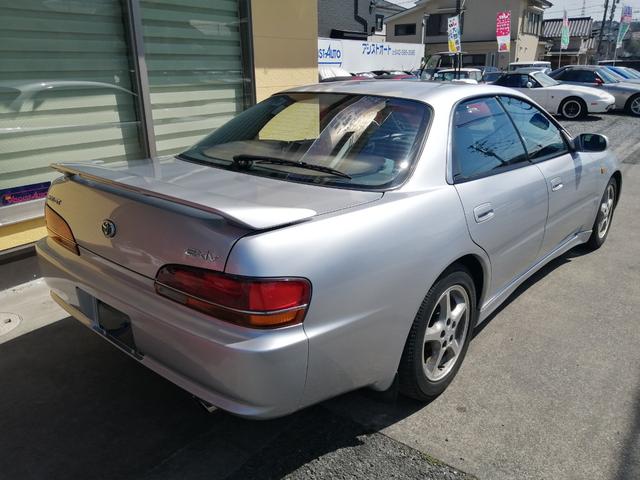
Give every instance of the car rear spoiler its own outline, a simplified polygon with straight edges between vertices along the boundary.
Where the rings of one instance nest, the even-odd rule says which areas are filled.
[[[313,210],[304,208],[268,206],[239,200],[205,191],[192,191],[170,183],[159,181],[151,177],[137,175],[130,172],[99,166],[75,163],[71,164],[51,164],[52,168],[70,178],[79,177],[94,182],[130,192],[135,194],[164,200],[220,216],[237,225],[253,230],[263,230],[301,222],[315,216],[317,212]]]

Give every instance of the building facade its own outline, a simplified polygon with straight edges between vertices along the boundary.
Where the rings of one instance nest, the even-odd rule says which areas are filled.
[[[541,40],[543,11],[553,5],[548,0],[468,0],[462,12],[461,29],[462,48],[473,65],[486,65],[506,68],[510,62],[535,60],[545,51]],[[425,56],[448,50],[447,39],[447,22],[449,17],[456,15],[456,0],[420,0],[415,6],[387,19],[387,41],[425,43]],[[499,11],[511,11],[511,52],[498,54],[496,38],[496,16]]]
[[[375,14],[376,0],[318,0],[318,11],[317,15],[318,21],[318,36],[328,38],[362,40],[367,40],[368,36],[375,33]]]
[[[370,41],[378,41],[382,42],[386,41],[386,26],[385,22],[387,18],[402,12],[406,10],[406,8],[397,4],[383,0],[377,0],[376,2],[374,14],[375,24],[374,33],[369,38]]]
[[[144,157],[170,155],[185,149],[250,105],[281,89],[317,81],[317,1],[313,0],[31,0],[27,2],[3,2],[0,20],[4,37],[0,51],[0,254],[45,236],[43,213],[44,194],[54,175],[49,165],[56,162],[88,161],[97,163],[132,162]]]

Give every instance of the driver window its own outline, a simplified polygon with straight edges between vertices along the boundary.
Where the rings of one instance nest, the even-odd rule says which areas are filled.
[[[559,129],[552,123],[550,119],[537,108],[531,104],[521,99],[503,96],[499,98],[507,112],[508,112],[520,133],[524,141],[529,157],[533,161],[541,161],[567,153],[569,151],[566,143]]]

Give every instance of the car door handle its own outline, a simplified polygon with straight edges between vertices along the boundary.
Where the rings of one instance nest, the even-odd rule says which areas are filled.
[[[563,184],[561,179],[560,177],[556,177],[550,181],[551,186],[551,190],[555,192],[563,188]]]
[[[491,203],[485,203],[474,208],[473,213],[474,211],[474,217],[476,222],[479,223],[489,220],[493,217],[495,213]]]

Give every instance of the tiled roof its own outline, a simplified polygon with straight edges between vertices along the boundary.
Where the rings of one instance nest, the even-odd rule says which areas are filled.
[[[593,18],[589,17],[578,17],[574,18],[569,18],[569,29],[571,37],[590,37],[592,33]],[[543,37],[548,38],[556,38],[561,36],[562,18],[558,19],[543,20]]]

